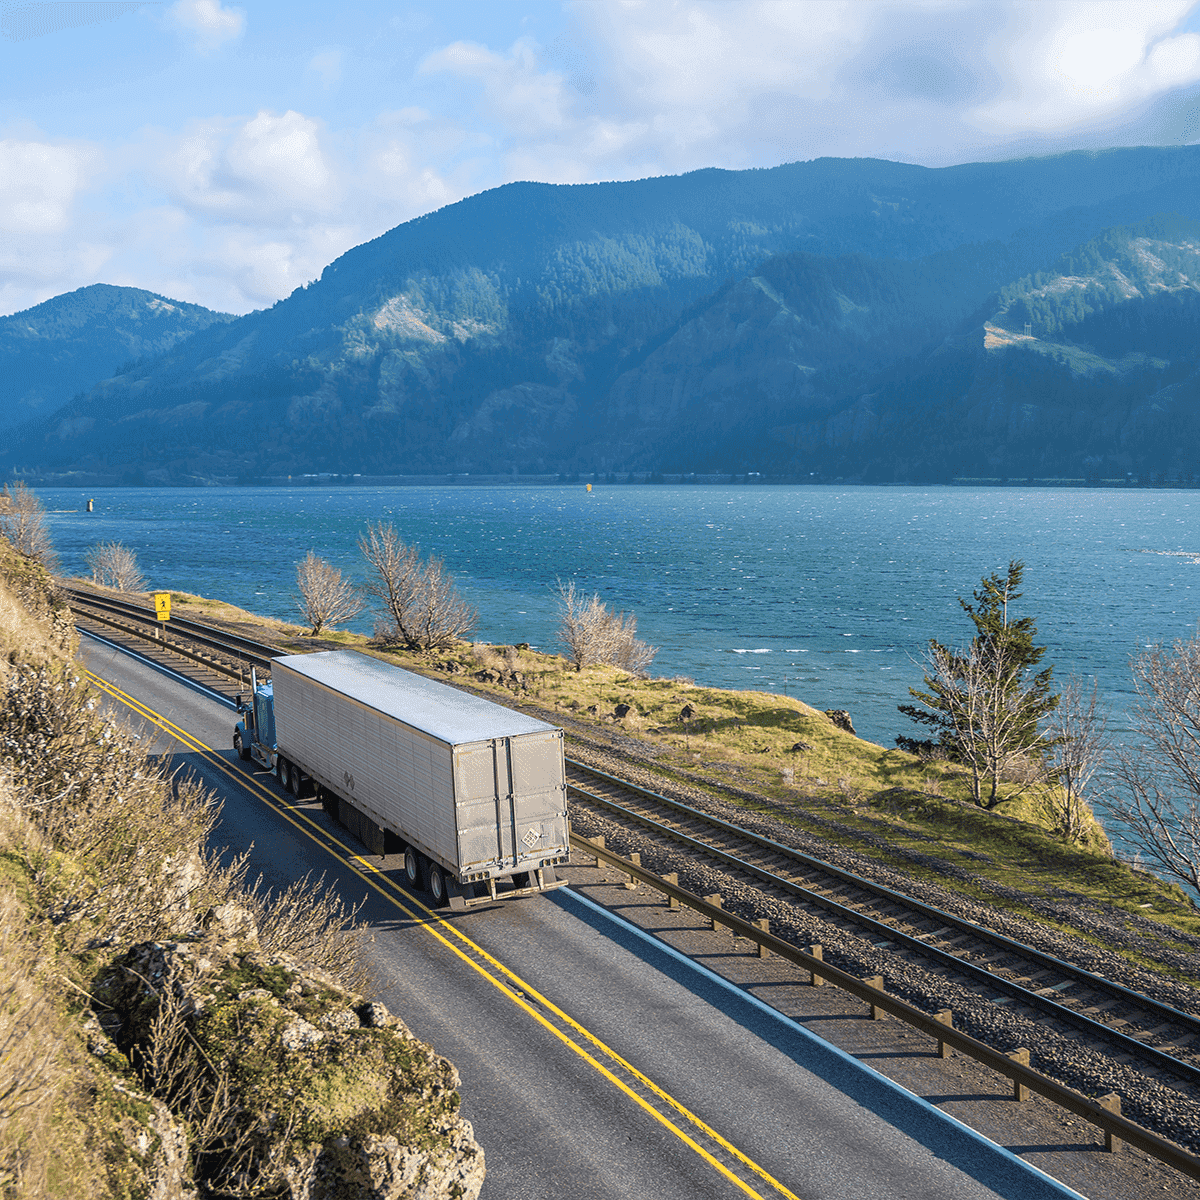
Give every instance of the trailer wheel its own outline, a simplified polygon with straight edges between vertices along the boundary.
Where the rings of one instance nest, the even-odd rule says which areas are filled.
[[[511,876],[514,889],[522,889],[530,887],[533,881],[531,872],[520,872]]]
[[[288,783],[288,790],[298,798],[302,798],[306,788],[299,768],[294,764],[289,766]]]
[[[234,732],[233,741],[233,747],[242,761],[249,761],[251,757],[250,749],[244,743],[241,732]]]
[[[428,872],[428,889],[433,901],[433,907],[441,907],[445,904],[447,897],[447,890],[446,881],[441,868],[436,864],[431,863]]]
[[[411,888],[418,891],[425,890],[425,872],[422,857],[413,847],[409,846],[405,848],[404,859],[404,868],[406,880]]]

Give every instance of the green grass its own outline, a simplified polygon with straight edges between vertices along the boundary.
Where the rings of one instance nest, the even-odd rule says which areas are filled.
[[[461,643],[453,650],[423,654],[382,650],[363,635],[333,630],[311,640],[303,627],[263,618],[217,601],[173,592],[181,612],[247,632],[295,651],[342,646],[358,649],[431,676],[466,684],[504,704],[532,706],[561,718],[569,733],[579,724],[603,738],[617,734],[636,739],[655,770],[693,786],[724,785],[771,800],[769,807],[720,791],[721,799],[770,813],[832,843],[867,854],[918,879],[938,883],[985,904],[1054,926],[1056,922],[1021,902],[997,896],[986,883],[1015,889],[1028,897],[1119,910],[1157,922],[1168,939],[1172,931],[1200,935],[1200,913],[1181,889],[1115,860],[1101,826],[1094,822],[1083,845],[1067,845],[1053,833],[1050,818],[1037,792],[1008,797],[989,813],[971,803],[969,782],[961,769],[865,741],[834,726],[824,713],[790,696],[698,686],[685,678],[635,678],[605,665],[577,672],[564,657],[508,646]],[[976,877],[978,884],[911,861],[903,851],[921,853]],[[471,677],[485,669],[503,676],[500,683],[481,682]],[[888,851],[864,844],[864,835],[885,838]],[[633,711],[623,719],[613,717],[617,704],[629,704]],[[462,672],[450,677],[442,667],[452,661]],[[515,671],[525,686],[511,682]]]

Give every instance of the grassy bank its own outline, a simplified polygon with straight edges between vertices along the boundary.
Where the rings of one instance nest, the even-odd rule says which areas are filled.
[[[986,812],[971,803],[969,783],[961,769],[865,741],[838,727],[826,714],[788,696],[703,687],[683,678],[635,678],[607,666],[577,672],[564,657],[518,647],[463,643],[454,651],[429,655],[380,649],[364,636],[342,632],[311,640],[301,627],[263,618],[216,601],[174,592],[173,602],[180,614],[220,624],[294,652],[349,647],[387,658],[408,668],[471,688],[506,704],[529,708],[563,725],[570,739],[606,745],[679,781],[710,788],[749,811],[762,809],[830,842],[867,854],[916,878],[937,882],[984,903],[1054,926],[1052,907],[1064,905],[1119,912],[1156,922],[1168,944],[1173,930],[1200,936],[1200,914],[1181,889],[1114,859],[1103,829],[1094,819],[1080,843],[1067,843],[1056,832],[1047,790],[1025,792]]]

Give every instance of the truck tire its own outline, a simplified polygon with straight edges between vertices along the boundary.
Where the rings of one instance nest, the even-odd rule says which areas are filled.
[[[424,859],[412,846],[406,846],[404,854],[404,870],[406,879],[410,887],[414,890],[421,891],[425,890],[426,882],[426,873]]]
[[[251,757],[250,749],[244,743],[242,736],[240,732],[235,732],[233,738],[233,747],[242,761],[249,761]]]
[[[286,793],[289,789],[288,787],[289,779],[289,773],[288,768],[290,764],[281,756],[277,758],[276,767],[276,776],[280,786]]]
[[[306,790],[305,781],[298,766],[291,764],[289,768],[288,783],[288,791],[298,798],[302,798]]]
[[[428,890],[430,894],[435,908],[444,906],[447,899],[447,890],[446,881],[441,867],[435,863],[431,863],[428,870]]]

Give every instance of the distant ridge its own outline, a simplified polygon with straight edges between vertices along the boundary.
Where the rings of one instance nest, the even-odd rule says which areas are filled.
[[[0,429],[54,411],[80,392],[88,390],[125,363],[162,354],[198,330],[233,320],[232,316],[135,288],[96,284],[54,298],[0,320]]]
[[[790,477],[895,480],[1186,472],[1200,462],[1200,434],[1189,417],[1195,393],[1193,250],[1200,211],[1200,147],[1126,149],[936,169],[872,160],[821,160],[753,171],[709,170],[619,184],[508,184],[408,222],[341,256],[316,281],[268,309],[232,320],[198,310],[194,329],[49,413],[46,403],[6,439],[0,469],[34,476],[160,483],[314,475],[769,473]]]

